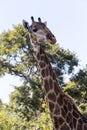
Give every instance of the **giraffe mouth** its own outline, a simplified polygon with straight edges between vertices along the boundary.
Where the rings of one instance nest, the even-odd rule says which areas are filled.
[[[45,39],[41,39],[40,38],[39,43],[43,43],[47,41]]]
[[[56,43],[56,39],[54,38],[52,39],[48,39],[48,42],[51,44],[55,44]]]
[[[42,44],[43,43],[47,42],[46,37],[41,37],[37,39],[38,43]]]

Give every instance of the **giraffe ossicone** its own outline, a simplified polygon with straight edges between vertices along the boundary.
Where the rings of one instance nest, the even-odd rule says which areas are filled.
[[[30,41],[35,52],[34,52],[36,60],[37,61],[40,72],[41,78],[42,76],[43,85],[48,106],[51,118],[52,118],[53,126],[53,130],[87,130],[87,118],[82,115],[78,110],[73,100],[67,95],[63,92],[59,84],[55,73],[53,70],[49,60],[46,54],[40,45],[45,44],[45,42],[50,42],[48,43],[54,44],[56,43],[56,39],[55,37],[45,24],[43,23],[42,22],[40,18],[38,18],[38,22],[35,21],[33,17],[31,19],[32,21],[32,23],[29,27],[28,21],[27,23],[24,19],[23,22],[23,24],[26,29],[27,29],[29,33]]]

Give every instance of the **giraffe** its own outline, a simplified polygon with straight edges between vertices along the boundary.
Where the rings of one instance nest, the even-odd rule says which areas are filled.
[[[29,27],[29,25],[27,21],[23,20],[23,25],[27,30],[29,33],[30,40],[32,47],[34,51],[34,56],[38,64],[39,70],[40,70],[40,74],[42,78],[42,81],[45,93],[46,99],[48,105],[50,116],[52,120],[53,126],[53,130],[87,130],[87,118],[82,115],[77,108],[76,105],[71,97],[65,94],[62,90],[60,86],[56,75],[52,68],[52,67],[48,58],[45,52],[42,48],[41,46],[47,42],[51,43],[49,44],[54,44],[56,43],[56,39],[54,35],[52,33],[48,28],[46,25],[46,23],[43,23],[41,20],[41,18],[38,18],[38,22],[35,21],[33,17],[31,17],[32,23]]]

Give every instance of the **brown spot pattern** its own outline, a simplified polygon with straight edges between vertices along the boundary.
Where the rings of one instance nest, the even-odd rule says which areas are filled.
[[[42,77],[44,78],[45,76],[45,69],[42,69],[41,72]]]
[[[54,74],[54,70],[52,74],[53,74],[52,77],[53,75],[53,80],[55,80],[57,78],[55,72]]]
[[[49,87],[49,83],[47,79],[46,79],[42,82],[44,82],[44,87],[46,94],[48,92],[50,88]]]
[[[78,121],[78,123],[77,130],[81,130],[80,129],[82,130],[82,124],[83,124],[80,118]]]
[[[54,82],[54,91],[56,94],[57,96],[59,94],[58,83],[56,82]]]
[[[43,55],[41,55],[41,61],[45,61],[45,56]]]
[[[60,95],[57,99],[58,104],[61,106],[63,105],[63,97],[60,93]]]
[[[71,120],[69,126],[70,124],[70,128],[73,129],[73,120]]]
[[[68,110],[71,111],[72,110],[72,106],[68,101]]]
[[[49,78],[49,86],[51,90],[53,87],[53,82],[51,78]]]
[[[65,112],[67,113],[68,112],[67,105],[66,107],[65,103],[63,107]]]
[[[46,76],[47,78],[49,74],[48,66],[45,70]]]
[[[60,110],[58,105],[56,103],[55,108],[54,114],[56,115],[59,115],[60,114]]]
[[[56,101],[56,97],[54,92],[50,92],[48,95],[48,99],[49,99],[54,102]]]
[[[37,54],[37,59],[40,60],[41,56],[40,57],[40,53]]]
[[[69,126],[67,126],[66,122],[61,128],[60,130],[70,130]]]
[[[76,125],[77,121],[73,116],[73,123],[75,129],[76,127]]]
[[[54,124],[55,128],[57,128],[58,130],[59,126],[61,126],[63,124],[64,120],[63,121],[62,117],[55,117],[54,115]]]
[[[72,119],[72,116],[70,112],[67,114],[66,122],[67,121],[68,124]]]
[[[53,76],[53,71],[51,65],[49,63],[49,73],[51,76],[52,78]]]
[[[65,109],[61,108],[61,113],[63,117],[67,117],[66,116],[67,113],[63,110]]]
[[[75,118],[79,118],[79,114],[74,110],[73,111],[73,115]]]
[[[44,68],[45,67],[45,63],[44,62],[40,62],[39,64],[40,68]]]

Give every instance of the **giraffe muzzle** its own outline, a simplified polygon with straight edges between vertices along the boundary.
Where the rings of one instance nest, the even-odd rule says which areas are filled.
[[[55,44],[56,43],[56,39],[54,35],[49,33],[46,35],[46,36],[48,40],[48,42],[52,43],[50,44]]]

